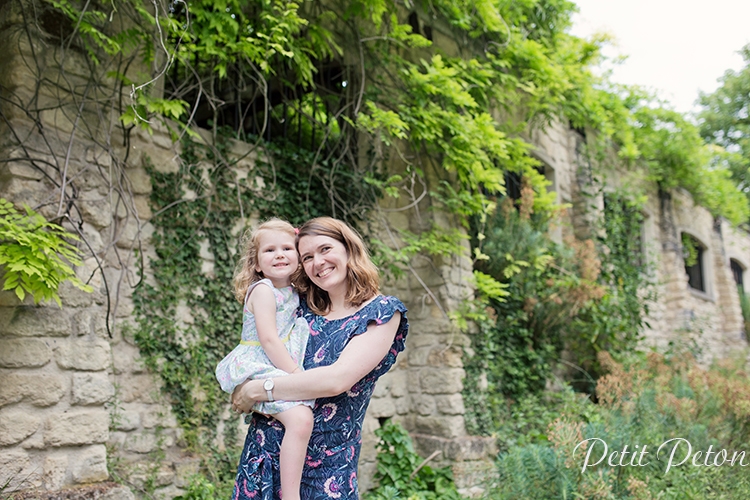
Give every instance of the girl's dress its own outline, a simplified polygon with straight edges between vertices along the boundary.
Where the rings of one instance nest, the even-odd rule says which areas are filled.
[[[245,297],[243,316],[242,341],[216,367],[216,376],[222,389],[231,394],[237,386],[248,379],[260,379],[280,377],[288,374],[274,365],[268,357],[259,341],[256,322],[253,313],[249,311],[247,301],[251,291],[257,286],[262,285],[272,288],[276,301],[276,325],[278,334],[295,363],[302,369],[306,347],[310,331],[304,320],[298,317],[297,312],[300,303],[298,293],[290,286],[279,289],[275,288],[269,279],[262,279],[249,287]],[[282,412],[300,404],[305,404],[312,407],[313,401],[277,401],[271,402],[261,402],[253,406],[253,411],[270,415]]]
[[[379,296],[353,315],[342,319],[328,320],[311,312],[303,299],[301,307],[301,315],[309,326],[310,334],[304,364],[307,369],[329,365],[335,362],[352,337],[364,333],[370,324],[387,323],[397,311],[401,313],[400,323],[390,350],[379,365],[346,392],[334,397],[317,399],[313,408],[314,428],[308,447],[300,494],[305,500],[358,500],[357,467],[362,439],[361,433],[364,416],[378,378],[389,370],[404,347],[408,326],[405,305],[395,297]],[[279,449],[285,428],[277,420],[253,413],[248,419],[249,427],[235,482],[232,500],[280,500]]]

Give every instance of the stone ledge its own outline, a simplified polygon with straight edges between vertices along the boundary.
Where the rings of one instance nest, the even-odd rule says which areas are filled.
[[[442,460],[446,460],[461,462],[493,459],[497,453],[497,447],[495,439],[491,437],[471,436],[464,436],[451,439],[431,435],[421,434],[411,434],[417,448],[421,455],[428,456],[438,450],[442,451]]]
[[[102,483],[73,488],[52,492],[42,491],[24,491],[16,492],[11,496],[16,500],[132,500],[135,498],[132,492],[126,487],[117,483],[111,482]]]

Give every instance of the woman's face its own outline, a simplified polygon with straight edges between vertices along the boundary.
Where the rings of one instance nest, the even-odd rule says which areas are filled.
[[[344,245],[336,239],[320,235],[310,235],[300,238],[298,245],[300,260],[306,274],[315,285],[331,294],[340,293],[346,294],[347,281],[346,280],[348,268],[348,254]]]

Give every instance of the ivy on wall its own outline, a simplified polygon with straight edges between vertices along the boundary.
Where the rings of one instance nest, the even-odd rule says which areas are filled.
[[[643,229],[640,200],[627,193],[616,191],[605,195],[606,202],[598,223],[597,240],[578,241],[571,237],[562,243],[552,240],[545,218],[530,214],[530,199],[521,197],[516,208],[510,198],[503,198],[500,209],[488,223],[482,252],[503,257],[480,262],[479,269],[505,284],[503,296],[487,299],[488,309],[478,319],[479,332],[472,336],[471,353],[464,361],[468,379],[463,394],[467,410],[466,419],[469,432],[488,435],[495,433],[509,416],[510,403],[541,392],[553,377],[567,372],[566,377],[580,392],[595,393],[595,384],[601,370],[597,360],[597,353],[607,350],[623,355],[635,351],[642,333],[649,302],[655,298],[645,250],[641,246]]]
[[[152,181],[151,202],[155,216],[151,221],[154,226],[152,241],[156,256],[149,261],[147,273],[151,277],[144,280],[134,293],[138,325],[134,332],[135,340],[148,367],[160,377],[174,413],[184,431],[184,439],[189,449],[198,452],[211,479],[224,486],[231,484],[240,450],[235,445],[237,427],[228,422],[221,437],[217,435],[220,421],[229,397],[221,391],[215,379],[214,370],[220,359],[239,342],[242,325],[242,308],[235,298],[231,284],[237,262],[241,234],[248,226],[247,214],[285,217],[295,225],[313,216],[330,214],[329,200],[319,196],[310,197],[307,204],[298,202],[306,192],[322,192],[321,183],[328,173],[320,164],[317,174],[309,177],[311,153],[285,144],[279,146],[271,144],[259,157],[273,159],[259,160],[246,178],[242,179],[221,160],[229,155],[230,140],[221,137],[215,148],[206,147],[187,138],[183,142],[179,172],[163,174],[149,165],[147,169]],[[352,203],[368,195],[357,189],[351,189]],[[217,452],[217,438],[227,443],[225,452]],[[203,268],[210,262],[210,270]]]

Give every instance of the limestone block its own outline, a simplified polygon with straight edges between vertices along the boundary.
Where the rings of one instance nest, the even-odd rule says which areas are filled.
[[[462,394],[458,393],[445,396],[436,396],[435,398],[438,412],[449,415],[463,415],[465,411]]]
[[[91,251],[98,254],[104,250],[104,241],[101,234],[97,228],[85,221],[81,230],[83,234],[83,238],[88,243],[87,247],[91,247]],[[88,272],[84,279],[88,279],[89,275]],[[96,259],[92,258],[96,264]]]
[[[126,176],[131,185],[132,192],[135,194],[151,194],[152,189],[151,179],[144,168],[133,168],[126,171]]]
[[[463,349],[459,346],[455,345],[447,348],[441,346],[439,347],[433,348],[428,357],[428,365],[433,366],[445,366],[453,368],[463,368]]]
[[[115,415],[113,419],[116,429],[122,431],[129,431],[137,429],[140,426],[141,420],[140,412],[132,410],[126,410],[128,411],[123,411]]]
[[[176,497],[184,495],[185,490],[181,489],[174,485],[168,485],[168,486],[155,490],[154,495],[154,500],[170,500]]]
[[[60,284],[59,290],[59,294],[64,307],[83,307],[92,305],[95,302],[100,302],[102,299],[100,292],[95,291],[91,293],[81,290],[66,281]]]
[[[24,396],[31,404],[41,407],[47,407],[58,403],[68,391],[69,381],[67,375],[56,373],[50,373],[38,374],[35,373],[31,374],[17,374],[19,378],[19,383],[24,389]]]
[[[70,455],[72,476],[75,483],[79,484],[106,481],[109,477],[106,460],[106,450],[105,445],[101,444],[88,447],[77,451]]]
[[[7,446],[19,443],[37,431],[40,426],[40,418],[26,411],[12,409],[14,410],[4,410],[0,411],[0,446]]]
[[[41,181],[44,177],[41,171],[33,167],[29,162],[14,161],[5,163],[4,168],[4,174],[14,177],[31,180]],[[22,151],[10,151],[6,153],[8,157],[14,157],[19,158],[25,156]]]
[[[418,415],[415,420],[416,431],[419,433],[448,438],[454,438],[465,435],[464,421],[462,416],[454,416],[450,417],[442,416],[426,416]]]
[[[154,472],[152,469],[153,465],[142,463],[136,466],[133,473],[128,478],[130,483],[137,488],[143,488],[148,481],[154,486],[161,487],[172,484],[174,482],[175,474],[171,467],[163,466]]]
[[[5,325],[4,332],[11,335],[28,337],[37,336],[67,336],[70,332],[70,322],[65,312],[56,307],[21,307],[15,308],[15,312],[9,322]]]
[[[16,307],[23,304],[22,303],[15,294],[14,292],[8,291],[0,290],[0,306],[7,307]],[[28,295],[24,302],[29,305],[33,304],[33,299]],[[5,331],[0,328],[0,335]]]
[[[392,384],[392,380],[389,373],[385,373],[377,382],[373,394],[373,398],[382,398],[388,396],[390,392]]]
[[[99,308],[89,308],[80,311],[75,314],[72,321],[72,329],[75,334],[79,336],[88,335],[93,335],[101,337],[107,337],[106,322],[106,311]]]
[[[114,431],[116,432],[110,432],[109,437],[106,444],[110,448],[118,451],[123,449],[124,447],[125,440],[127,436],[127,432],[120,432]]]
[[[45,443],[49,446],[82,445],[104,443],[108,440],[109,414],[102,409],[100,410],[73,410],[60,414],[55,414],[48,417],[46,423],[44,436]]]
[[[410,402],[408,398],[394,398],[394,405],[397,415],[403,415],[409,413],[411,410],[411,406]]]
[[[43,450],[45,447],[43,432],[40,430],[30,436],[20,443],[20,445],[23,449],[30,450]]]
[[[71,339],[67,342],[61,344],[56,353],[56,359],[57,363],[61,368],[91,371],[98,371],[106,369],[110,363],[110,345],[105,339],[97,338],[92,339],[83,337],[79,339]]]
[[[179,488],[185,488],[189,486],[191,477],[198,473],[200,469],[200,459],[196,458],[185,458],[180,460],[176,460],[172,465],[175,472],[175,485]]]
[[[123,446],[126,451],[142,454],[150,453],[158,448],[158,441],[156,435],[152,433],[132,433],[127,435]]]
[[[26,399],[36,406],[50,406],[60,401],[67,389],[66,377],[62,374],[10,372],[3,372],[0,376],[0,407]]]
[[[68,458],[67,454],[63,454],[58,452],[45,455],[43,467],[43,475],[42,479],[44,488],[49,491],[55,491],[59,490],[65,485],[68,466]]]
[[[159,389],[153,376],[149,374],[143,374],[126,377],[123,377],[118,381],[121,400],[126,403],[136,402],[145,403],[154,403],[158,402],[159,396]]]
[[[96,199],[94,200],[80,200],[77,205],[80,209],[85,220],[96,228],[101,229],[109,226],[112,222],[112,207],[108,199]]]
[[[135,496],[129,488],[125,486],[118,486],[111,489],[98,498],[98,500],[135,500]]]
[[[139,219],[143,221],[150,220],[152,216],[152,211],[150,201],[148,196],[134,196],[133,201],[135,209]]]
[[[50,360],[52,355],[52,351],[48,344],[44,341],[39,339],[23,338],[25,339],[0,339],[0,367],[11,368],[38,367],[46,365]]]
[[[449,394],[460,393],[463,387],[462,381],[464,377],[464,370],[457,368],[449,369],[424,369],[420,371],[420,382],[422,390],[428,394]]]
[[[375,418],[386,418],[394,416],[396,413],[396,408],[393,402],[390,398],[381,398],[377,399],[373,399],[370,404],[367,411],[369,415]]]
[[[171,149],[154,149],[149,150],[147,153],[155,170],[161,173],[177,173],[179,170],[180,157]]]
[[[134,374],[143,373],[145,369],[143,365],[143,361],[137,348],[124,342],[115,349],[116,354],[113,358],[113,365],[114,373],[118,375],[126,373],[132,373]]]
[[[177,427],[178,424],[175,416],[164,407],[161,407],[157,409],[153,409],[143,412],[142,417],[142,424],[144,428],[150,429],[158,426],[168,428],[172,428]]]
[[[153,225],[147,222],[139,222],[132,216],[119,222],[120,228],[118,234],[116,243],[118,248],[126,249],[130,250],[136,246],[138,242],[148,242],[154,231]]]
[[[413,407],[419,415],[423,415],[423,416],[435,414],[437,408],[435,398],[431,396],[427,395],[419,394],[415,394],[412,398]]]
[[[0,407],[17,402],[22,400],[24,396],[24,387],[19,382],[20,377],[15,373],[7,371],[0,371]]]
[[[40,475],[34,466],[32,466],[28,453],[24,451],[12,450],[4,450],[0,455],[0,485],[8,485],[4,491],[11,492],[20,489],[32,488],[40,483]]]
[[[71,404],[75,405],[97,405],[105,403],[113,397],[114,393],[114,387],[110,382],[108,376],[104,373],[73,373],[72,396]]]
[[[432,345],[422,347],[410,348],[407,353],[408,362],[410,366],[426,366],[430,353],[433,348]]]
[[[408,372],[405,370],[396,370],[390,372],[387,374],[390,378],[391,384],[391,388],[390,393],[392,397],[399,398],[408,395]]]
[[[85,155],[83,161],[88,164],[94,164],[103,167],[109,168],[112,164],[112,157],[108,151],[104,149],[88,146],[85,151]]]

